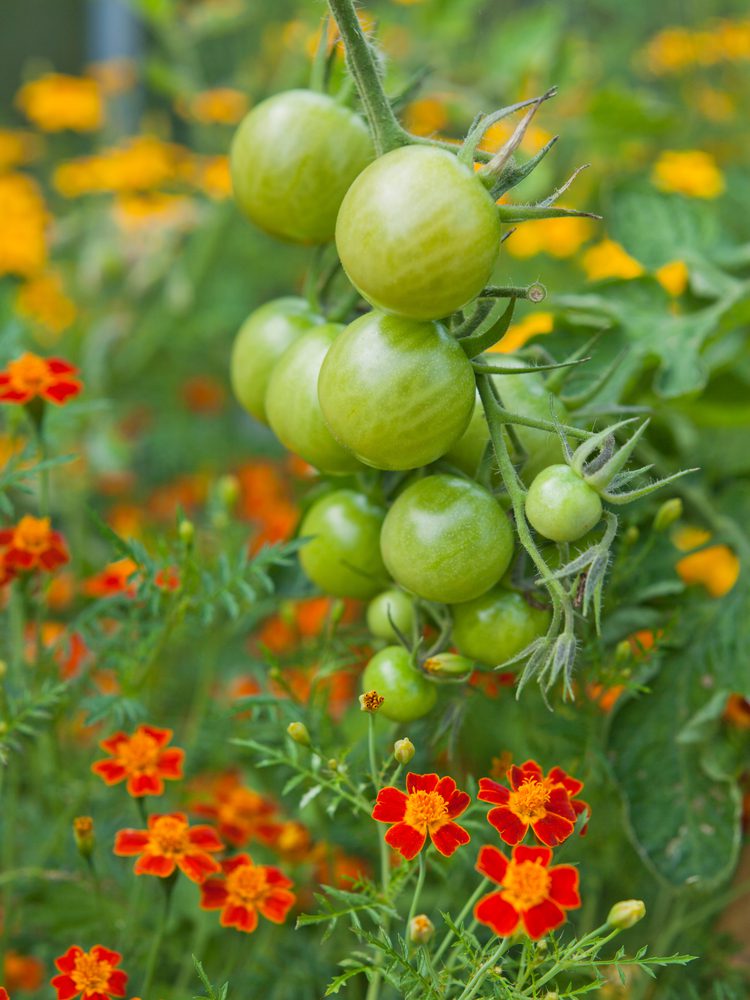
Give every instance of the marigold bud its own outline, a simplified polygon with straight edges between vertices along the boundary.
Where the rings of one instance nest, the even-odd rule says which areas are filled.
[[[332,758],[327,761],[327,767],[332,771],[336,772],[339,768],[339,762],[336,758]]]
[[[73,819],[73,832],[75,843],[80,854],[85,858],[89,858],[93,852],[95,839],[94,832],[94,823],[92,817],[86,816],[80,816]]]
[[[623,639],[615,646],[615,658],[617,662],[626,662],[633,658],[633,647],[631,643],[628,639]]]
[[[654,529],[658,532],[664,532],[675,522],[682,517],[683,511],[683,501],[679,498],[672,498],[662,503],[655,516],[653,524]]]
[[[411,761],[415,754],[415,746],[408,737],[395,741],[394,746],[394,757],[399,764],[406,764]]]
[[[373,714],[378,712],[385,700],[383,696],[379,695],[376,690],[371,690],[364,693],[359,696],[359,703],[362,711]]]
[[[641,920],[646,915],[646,910],[645,903],[641,900],[631,899],[618,902],[612,906],[607,919],[607,923],[613,927],[622,930],[628,929]]]
[[[454,680],[466,679],[472,672],[474,668],[474,662],[456,653],[441,653],[424,660],[423,669],[428,673],[439,678]]]
[[[289,724],[287,728],[287,733],[294,742],[302,746],[311,747],[311,740],[309,732],[305,724],[299,721],[296,721]]]
[[[187,519],[184,519],[180,521],[178,528],[178,533],[181,540],[185,545],[191,545],[194,539],[195,531],[195,527],[193,522]]]
[[[421,944],[428,944],[434,935],[435,929],[431,920],[424,914],[419,914],[412,918],[409,925],[409,938],[412,943]]]
[[[230,474],[220,477],[217,483],[217,495],[221,503],[228,509],[233,508],[239,496],[240,489],[240,485],[236,476]]]

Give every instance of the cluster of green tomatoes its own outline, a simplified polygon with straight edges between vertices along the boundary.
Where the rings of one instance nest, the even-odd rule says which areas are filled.
[[[549,628],[550,610],[510,584],[515,538],[501,479],[492,461],[488,423],[478,394],[475,367],[455,330],[491,277],[501,243],[501,222],[493,196],[474,170],[449,150],[426,144],[405,145],[376,158],[366,123],[356,113],[326,94],[297,90],[278,94],[255,107],[239,126],[230,152],[234,191],[240,208],[259,228],[282,239],[310,245],[334,241],[341,267],[358,294],[351,323],[332,322],[306,299],[291,296],[267,303],[251,314],[237,335],[230,366],[236,398],[256,419],[269,425],[283,445],[324,474],[330,487],[308,508],[300,527],[300,561],[306,576],[326,594],[369,600],[367,620],[372,634],[388,643],[367,665],[362,684],[384,696],[383,715],[404,722],[429,712],[436,700],[436,681],[467,678],[477,664],[492,668],[514,657]],[[583,537],[603,513],[599,494],[564,459],[562,438],[544,429],[518,425],[506,438],[527,484],[526,516],[541,538],[563,543]],[[564,405],[547,391],[541,374],[526,371],[492,375],[493,393],[506,410],[539,420],[565,419]],[[424,651],[420,639],[425,622],[434,625],[439,640]],[[504,368],[525,367],[519,359],[503,355]]]

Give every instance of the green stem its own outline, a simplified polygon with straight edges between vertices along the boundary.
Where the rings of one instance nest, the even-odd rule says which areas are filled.
[[[346,52],[348,69],[353,77],[371,130],[376,151],[379,155],[401,146],[409,144],[411,140],[396,118],[384,89],[372,50],[363,32],[356,14],[354,0],[328,0],[328,6],[337,24]]]
[[[390,884],[390,862],[388,845],[385,840],[385,830],[383,824],[378,823],[381,889],[383,897],[387,900]],[[379,773],[377,765],[377,759],[375,739],[375,722],[377,713],[368,713],[368,746],[370,774],[376,796],[379,789]],[[368,985],[366,1000],[378,1000],[382,979],[382,973],[379,967],[382,963],[382,954],[378,949],[374,959],[375,972]],[[383,917],[382,930],[387,933],[390,921],[387,915]]]
[[[412,920],[415,916],[425,879],[426,871],[425,853],[423,849],[418,856],[418,877],[411,903],[406,925],[406,933],[407,941]]]
[[[463,908],[454,922],[456,927],[460,927],[468,914],[472,911],[475,904],[479,898],[489,885],[489,879],[483,878],[472,895]],[[445,936],[434,956],[435,962],[439,961],[454,936],[454,930],[449,930]]]
[[[162,910],[156,932],[153,937],[147,963],[142,994],[144,998],[149,998],[157,960],[168,921],[172,896],[176,880],[176,872],[162,882],[162,888],[164,893]]]
[[[471,1000],[477,993],[489,972],[508,948],[511,940],[509,937],[503,939],[498,947],[483,964],[468,983],[458,1000]]]

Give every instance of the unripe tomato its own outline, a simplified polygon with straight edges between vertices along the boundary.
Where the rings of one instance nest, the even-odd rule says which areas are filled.
[[[469,422],[475,400],[475,380],[472,367],[458,343],[439,324],[419,322],[372,311],[351,323],[331,347],[322,365],[318,382],[319,399],[324,418],[335,438],[365,463],[380,469],[405,470],[426,465],[440,457],[462,433]]]
[[[375,597],[368,606],[366,614],[367,626],[373,636],[391,641],[397,641],[398,637],[391,623],[391,620],[404,636],[410,636],[414,622],[414,610],[411,598],[402,591],[394,588],[383,592]]]
[[[386,516],[381,535],[381,548],[386,567],[401,586],[428,600],[446,603],[457,603],[478,597],[498,581],[508,567],[513,553],[513,534],[507,517],[493,496],[474,482],[454,476],[441,474],[427,477],[413,484],[398,497]]]
[[[372,159],[374,152],[368,128],[362,118],[327,95],[304,90],[293,90],[278,94],[260,103],[247,114],[237,129],[231,146],[230,165],[235,198],[247,217],[267,233],[298,243],[311,244],[327,242],[333,238],[339,206],[350,184]]]
[[[494,201],[473,171],[445,149],[413,144],[395,150],[377,159],[357,177],[342,202],[336,225],[336,245],[345,271],[362,295],[378,309],[415,319],[437,319],[446,316],[470,302],[486,286],[499,252],[501,226]]]
[[[602,515],[602,504],[599,495],[569,465],[557,464],[546,468],[535,477],[526,495],[525,508],[527,518],[536,531],[544,537],[557,542],[570,542],[578,540],[597,524]]]
[[[357,459],[334,439],[323,419],[318,400],[317,384],[320,368],[331,345],[344,328],[341,324],[324,324],[311,329],[287,348],[272,370],[265,398],[265,405],[268,422],[276,435],[285,447],[325,473],[333,474],[352,472],[362,468]]]
[[[476,599],[456,606],[453,610],[453,641],[462,654],[489,666],[497,666],[514,657],[538,637],[544,635],[549,625],[550,611],[534,608],[527,603],[522,594],[502,587],[496,587]]]
[[[490,439],[488,426],[480,396],[477,391],[473,411],[468,425],[461,437],[457,439],[445,453],[443,458],[451,463],[467,475],[473,477],[476,473]]]
[[[230,377],[234,393],[241,405],[260,421],[266,423],[265,396],[272,369],[281,356],[291,344],[314,326],[324,321],[310,307],[306,300],[295,297],[285,297],[267,303],[253,312],[242,325],[234,342],[231,359]]]
[[[404,723],[413,721],[425,715],[433,708],[437,698],[437,688],[417,669],[411,664],[409,652],[401,646],[389,646],[376,654],[369,662],[362,676],[362,692],[375,690],[385,699],[379,711],[386,719]]]
[[[300,549],[300,563],[307,577],[326,593],[334,596],[370,599],[387,584],[388,578],[379,548],[379,537],[385,512],[363,495],[351,490],[337,490],[316,501],[304,517],[299,532],[301,537],[310,536],[311,540]]]

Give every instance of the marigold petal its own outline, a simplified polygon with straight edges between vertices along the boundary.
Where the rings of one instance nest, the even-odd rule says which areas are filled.
[[[255,909],[243,906],[231,905],[227,905],[223,911],[220,921],[221,925],[227,927],[234,927],[242,931],[249,933],[253,932],[256,928],[258,923],[258,917]]]
[[[579,872],[573,865],[559,865],[549,869],[550,881],[550,888],[549,895],[552,900],[561,907],[570,908],[578,908],[581,904],[579,889]]]
[[[122,731],[118,731],[111,736],[99,742],[100,747],[112,755],[116,755],[121,745],[129,742],[130,737]]]
[[[514,848],[512,855],[513,861],[519,862],[528,861],[540,862],[543,866],[547,867],[552,859],[552,850],[546,847],[519,845]]]
[[[533,940],[537,940],[545,935],[549,931],[561,925],[566,920],[564,911],[551,900],[547,899],[521,914],[524,925],[528,934]]]
[[[112,785],[124,780],[127,774],[125,767],[121,764],[114,760],[103,760],[94,763],[91,767],[92,772],[101,777],[107,785]]]
[[[186,814],[182,812],[173,812],[175,813],[161,814],[151,814],[148,818],[148,823],[147,823],[149,830],[153,829],[159,820],[167,818],[182,822],[187,826],[188,824],[188,818]]]
[[[115,855],[122,856],[131,856],[139,854],[145,849],[148,844],[150,839],[147,831],[131,829],[126,829],[117,832],[113,850]]]
[[[468,807],[471,801],[471,796],[467,793],[456,789],[451,795],[447,805],[448,816],[453,819],[462,814]]]
[[[140,724],[135,732],[151,737],[156,742],[157,746],[162,747],[169,743],[173,736],[173,730],[166,728],[160,728],[144,724]]]
[[[69,374],[75,373],[77,369],[72,363],[60,358],[54,357],[46,359],[47,368],[52,373],[56,375]]]
[[[107,962],[113,966],[117,966],[122,960],[122,955],[117,952],[100,945],[96,945],[91,949],[91,953],[98,961]]]
[[[262,915],[270,921],[278,924],[283,923],[296,898],[294,894],[284,889],[278,889],[267,896],[259,903],[258,908]]]
[[[164,784],[160,776],[156,773],[134,774],[128,779],[127,786],[127,790],[130,795],[134,797],[142,797],[148,795],[160,796],[164,791]]]
[[[267,882],[275,888],[285,889],[293,887],[293,882],[284,875],[278,868],[271,866],[265,866],[265,873]]]
[[[189,842],[195,847],[199,848],[203,851],[214,852],[222,851],[224,846],[217,833],[213,827],[206,825],[197,825],[190,828],[188,835]]]
[[[453,822],[448,822],[434,830],[430,831],[431,840],[437,850],[443,855],[447,857],[452,855],[458,847],[467,844],[471,839],[469,834],[463,827]]]
[[[179,867],[189,879],[197,883],[202,883],[206,877],[221,870],[220,864],[208,854],[201,851],[196,852],[187,854],[187,853],[176,859]]]
[[[372,812],[372,818],[380,822],[393,823],[401,822],[405,814],[408,797],[404,792],[392,786],[388,786],[379,790],[374,808]]]
[[[509,769],[507,776],[510,784],[514,791],[518,789],[523,782],[533,778],[540,782],[544,776],[541,768],[534,760],[528,760],[521,765],[512,765]]]
[[[455,780],[449,776],[445,776],[439,780],[435,790],[447,803],[451,798],[457,788]]]
[[[138,875],[147,874],[163,878],[168,877],[175,871],[175,859],[162,855],[142,854],[134,866],[134,872]]]
[[[499,936],[506,937],[513,933],[517,928],[520,921],[520,914],[502,896],[500,892],[493,892],[481,898],[474,907],[474,915],[477,921],[490,927]]]
[[[564,842],[572,833],[574,829],[574,822],[564,817],[548,814],[531,824],[534,833],[540,842],[550,847],[555,847]]]
[[[79,956],[83,954],[83,950],[79,946],[75,945],[69,948],[64,955],[55,960],[55,965],[61,972],[65,973],[72,972],[76,966],[76,961]]]
[[[249,854],[245,853],[241,853],[231,858],[226,859],[220,864],[225,873],[229,873],[238,867],[248,865],[253,866],[254,864]]]
[[[476,866],[476,871],[500,885],[502,884],[506,873],[509,861],[505,855],[497,848],[491,845],[485,845],[480,850]]]
[[[57,991],[58,996],[56,1000],[70,1000],[78,995],[80,991],[68,974],[62,974],[52,978],[51,984]]]
[[[487,816],[487,820],[498,832],[502,840],[509,845],[519,844],[528,830],[528,824],[524,823],[517,815],[508,808],[503,806],[499,806],[490,810]]]
[[[177,748],[170,748],[163,751],[158,758],[157,765],[159,772],[162,777],[176,780],[182,779],[183,775],[184,750]]]
[[[81,392],[82,388],[82,384],[76,380],[57,382],[46,387],[40,394],[46,399],[54,404],[61,405],[70,398]]]
[[[489,778],[481,778],[479,782],[479,791],[477,797],[479,800],[500,805],[505,805],[508,801],[510,794],[509,789],[495,781]]]
[[[127,974],[123,971],[119,970],[114,970],[111,974],[108,981],[107,988],[108,992],[113,996],[118,997],[122,997],[126,995],[126,990],[128,978]]]
[[[434,791],[440,779],[437,774],[432,773],[421,775],[409,772],[406,778],[406,784],[407,792],[411,794],[416,791]]]
[[[407,860],[413,859],[419,852],[425,843],[426,835],[405,822],[399,822],[387,830],[384,840]]]
[[[202,909],[209,910],[221,909],[225,906],[228,895],[223,879],[208,878],[200,886],[201,897],[200,900],[200,906]]]
[[[576,795],[584,788],[584,783],[567,774],[562,768],[556,766],[548,773],[548,778],[552,781],[563,785],[571,797]]]

